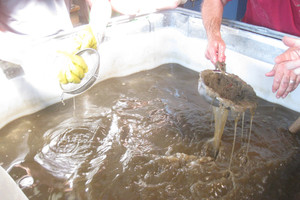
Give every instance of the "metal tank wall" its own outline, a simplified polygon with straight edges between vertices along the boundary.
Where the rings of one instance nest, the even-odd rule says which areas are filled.
[[[133,18],[122,16],[111,20],[105,33],[105,37],[99,48],[100,58],[100,70],[97,82],[113,77],[124,76],[137,72],[154,68],[160,65],[168,63],[178,63],[188,68],[199,72],[205,69],[213,69],[214,67],[204,56],[206,45],[206,37],[202,22],[200,12],[179,8],[174,10],[163,11],[144,15]],[[5,57],[10,61],[15,62],[22,66],[24,73],[8,79],[0,69],[0,84],[2,95],[0,99],[0,128],[15,119],[35,112],[60,101],[62,93],[58,84],[57,75],[57,69],[54,64],[55,56],[52,51],[57,49],[75,32],[84,27],[80,27],[72,32],[42,41],[23,47],[18,46],[18,40],[11,40],[18,48],[15,52],[16,59]],[[259,97],[274,103],[279,104],[296,111],[300,113],[300,88],[297,89],[285,99],[276,99],[271,90],[273,79],[265,77],[265,73],[272,69],[275,56],[287,49],[280,40],[285,34],[267,29],[229,20],[224,20],[221,31],[227,46],[227,71],[236,74],[253,87]],[[0,175],[2,180],[8,174]],[[65,95],[64,98],[71,98],[71,95]],[[2,60],[4,54],[0,54]]]

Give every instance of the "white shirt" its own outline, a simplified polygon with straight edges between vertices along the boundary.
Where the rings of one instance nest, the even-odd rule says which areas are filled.
[[[69,14],[70,6],[70,0],[0,0],[0,30],[5,31],[12,32],[18,34],[24,35],[39,36],[48,36],[53,35],[61,31],[71,29],[72,25]]]

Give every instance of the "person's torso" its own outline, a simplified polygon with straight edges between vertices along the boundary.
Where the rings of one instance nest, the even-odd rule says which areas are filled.
[[[69,5],[69,1],[61,0],[0,0],[0,30],[12,32],[17,34],[43,36],[47,36],[52,35],[64,30],[72,28],[72,24],[70,18],[68,9],[66,3]]]
[[[300,0],[248,0],[246,12],[243,21],[250,24],[266,27],[271,29],[298,36],[300,36]]]

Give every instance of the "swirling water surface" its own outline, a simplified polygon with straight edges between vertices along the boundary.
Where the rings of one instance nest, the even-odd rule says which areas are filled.
[[[297,198],[300,186],[299,136],[290,134],[286,129],[300,114],[261,100],[254,117],[248,155],[246,154],[250,115],[246,113],[243,130],[241,121],[238,125],[235,149],[231,166],[229,171],[229,162],[234,134],[234,117],[229,116],[223,135],[219,154],[216,161],[207,156],[207,142],[213,137],[214,129],[212,108],[199,95],[197,90],[198,80],[198,73],[174,64],[168,64],[149,71],[145,71],[126,77],[109,79],[98,84],[88,91],[74,99],[66,100],[64,104],[58,103],[34,114],[16,120],[0,130],[0,161],[30,199],[88,199],[92,200],[105,199],[111,200],[160,199],[263,199],[290,199]]]

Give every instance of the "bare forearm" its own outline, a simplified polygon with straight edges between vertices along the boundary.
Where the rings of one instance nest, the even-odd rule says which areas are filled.
[[[205,28],[208,40],[205,56],[208,59],[214,64],[218,62],[225,62],[226,58],[225,53],[226,45],[221,36],[220,30],[221,26],[223,11],[223,9],[228,0],[204,0],[202,6],[202,14],[203,24]]]
[[[91,8],[93,0],[85,0],[89,8]]]
[[[202,16],[204,27],[205,27],[208,39],[210,39],[213,37],[220,37],[220,30],[222,19],[224,5],[228,2],[225,0],[204,0],[202,6]]]

